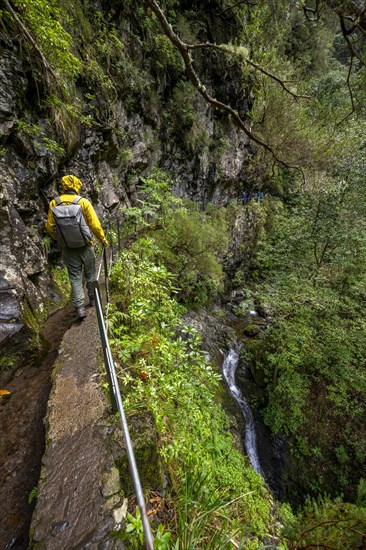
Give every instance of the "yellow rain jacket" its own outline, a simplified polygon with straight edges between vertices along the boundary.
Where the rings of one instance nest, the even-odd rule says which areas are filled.
[[[90,229],[97,239],[107,246],[108,244],[105,235],[95,211],[91,203],[85,198],[81,198],[78,204],[80,204],[86,221]],[[65,192],[69,191],[74,191],[78,195],[79,195],[82,184],[78,178],[72,175],[68,175],[63,177],[61,181],[62,185],[62,194],[59,196],[62,202],[71,204],[76,195]],[[50,203],[49,206],[48,216],[45,228],[52,238],[56,240],[56,224],[52,210],[53,207],[57,204],[54,198]]]

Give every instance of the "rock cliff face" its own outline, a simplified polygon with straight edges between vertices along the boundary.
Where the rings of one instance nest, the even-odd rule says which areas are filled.
[[[1,144],[0,181],[0,253],[1,257],[0,302],[0,340],[4,341],[22,328],[21,315],[21,305],[24,299],[35,309],[43,304],[46,296],[47,280],[46,271],[47,263],[41,241],[42,219],[44,215],[44,206],[40,194],[39,174],[42,169],[42,163],[33,169],[28,161],[25,149],[27,144],[20,141],[16,143],[14,128],[15,122],[20,115],[24,96],[27,90],[27,81],[24,69],[15,49],[3,47],[0,65],[0,79],[2,83],[0,91],[0,126]]]
[[[118,85],[116,97],[108,106],[108,117],[99,117],[98,122],[87,125],[77,122],[62,130],[69,135],[71,144],[66,151],[54,146],[61,141],[59,128],[50,121],[43,103],[46,92],[29,56],[23,54],[20,36],[12,39],[4,35],[0,40],[0,253],[0,342],[9,345],[9,339],[22,333],[35,317],[46,307],[47,301],[57,299],[50,289],[49,266],[58,256],[56,247],[45,238],[44,224],[49,200],[58,194],[60,176],[70,173],[77,175],[83,182],[83,194],[91,199],[105,228],[112,222],[120,206],[128,205],[136,200],[139,177],[148,174],[156,165],[170,172],[175,180],[177,194],[190,196],[204,204],[210,200],[224,204],[228,199],[227,190],[245,186],[249,145],[246,137],[230,125],[230,121],[221,115],[217,116],[207,104],[193,92],[189,125],[182,132],[176,127],[172,130],[175,105],[180,110],[186,97],[174,98],[171,91],[177,83],[167,69],[157,76],[150,71],[151,83],[156,98],[153,110],[142,104],[132,110]],[[143,57],[142,48],[130,47],[133,22],[123,19],[118,21],[119,14],[115,12],[125,49],[126,58],[133,56],[136,65]],[[228,81],[205,69],[206,84],[221,93],[230,93]],[[205,36],[215,33],[214,21],[206,20]],[[105,98],[95,97],[93,101],[96,110],[107,102]],[[78,95],[85,94],[84,82],[76,84]],[[224,29],[217,27],[217,39],[222,41]],[[246,108],[242,97],[234,97],[234,101],[242,101],[241,108]],[[103,15],[100,5],[96,4],[98,11]]]

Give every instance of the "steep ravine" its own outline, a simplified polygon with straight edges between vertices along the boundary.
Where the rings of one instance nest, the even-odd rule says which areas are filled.
[[[290,494],[285,494],[283,486],[283,479],[288,463],[288,451],[286,439],[283,435],[273,435],[268,427],[264,423],[258,411],[251,407],[251,413],[253,421],[252,426],[255,432],[256,447],[258,455],[258,460],[264,475],[264,479],[270,488],[275,498],[281,501],[289,501]],[[250,402],[257,393],[259,389],[246,363],[240,358],[235,375],[235,382],[246,403]]]
[[[254,469],[261,473],[275,498],[288,500],[289,495],[284,493],[282,485],[283,481],[283,476],[287,466],[287,447],[285,438],[281,436],[274,436],[270,431],[255,408],[250,408],[248,415],[250,419],[250,427],[246,421],[241,404],[245,402],[245,408],[259,389],[245,361],[235,352],[230,352],[234,340],[236,346],[242,346],[247,338],[243,336],[243,329],[248,322],[232,313],[233,301],[228,301],[197,312],[190,312],[185,319],[199,331],[203,339],[203,346],[212,361],[218,369],[228,371],[229,377],[228,381],[223,371],[223,385],[225,389],[222,399],[223,405],[231,421],[231,430],[238,449],[247,455]],[[247,434],[252,437],[255,433],[255,457],[252,461],[247,449],[248,445],[245,440]],[[235,389],[233,395],[229,387],[230,383]],[[248,316],[253,323],[253,316],[249,316],[249,309]],[[252,442],[248,441],[250,447]]]

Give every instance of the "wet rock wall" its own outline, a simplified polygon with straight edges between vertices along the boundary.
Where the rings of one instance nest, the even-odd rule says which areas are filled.
[[[60,254],[55,244],[50,242],[44,229],[49,200],[58,194],[60,177],[69,173],[75,173],[84,183],[83,194],[91,199],[105,228],[114,223],[119,206],[134,204],[140,177],[146,175],[158,166],[171,173],[175,180],[177,195],[188,195],[203,204],[212,201],[225,204],[235,190],[246,186],[248,156],[251,151],[246,136],[233,127],[227,117],[214,111],[193,90],[190,122],[186,128],[174,127],[175,108],[182,109],[182,103],[191,101],[186,96],[174,104],[174,90],[180,81],[185,82],[184,73],[176,74],[168,66],[160,72],[154,69],[141,40],[133,42],[133,37],[140,32],[135,18],[122,17],[119,6],[112,4],[107,7],[119,30],[126,58],[138,70],[141,62],[141,73],[149,76],[150,102],[137,98],[133,108],[125,92],[128,82],[116,82],[116,94],[112,101],[95,90],[94,99],[84,105],[84,111],[94,116],[94,122],[88,125],[76,120],[62,130],[68,136],[69,144],[63,151],[53,146],[66,140],[59,126],[52,122],[44,102],[48,92],[36,64],[23,48],[20,33],[0,35],[0,271],[1,278],[0,299],[0,344],[8,345],[13,336],[29,335],[34,329],[31,321],[38,317],[50,301],[58,301],[50,282],[49,265],[59,260]],[[233,88],[229,74],[211,70],[205,60],[198,57],[196,66],[201,68],[205,83],[222,99],[225,94],[244,111],[249,105],[249,92]],[[230,32],[222,22],[212,18],[208,9],[204,13],[199,39],[227,40]],[[80,98],[87,90],[82,78],[76,85]],[[95,3],[94,9],[105,15],[101,4]],[[189,1],[181,10],[196,8]]]

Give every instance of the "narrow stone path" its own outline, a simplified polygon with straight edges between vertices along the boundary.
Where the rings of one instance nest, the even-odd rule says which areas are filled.
[[[109,416],[111,411],[108,400],[102,391],[100,370],[101,348],[95,309],[87,309],[87,319],[72,326],[65,334],[53,372],[53,382],[46,419],[46,433],[47,447],[42,462],[42,469],[37,502],[31,525],[32,540],[39,550],[101,549],[105,550],[123,548],[122,544],[111,535],[111,531],[119,527],[126,504],[120,494],[119,472],[115,467],[110,446],[112,428]]]

